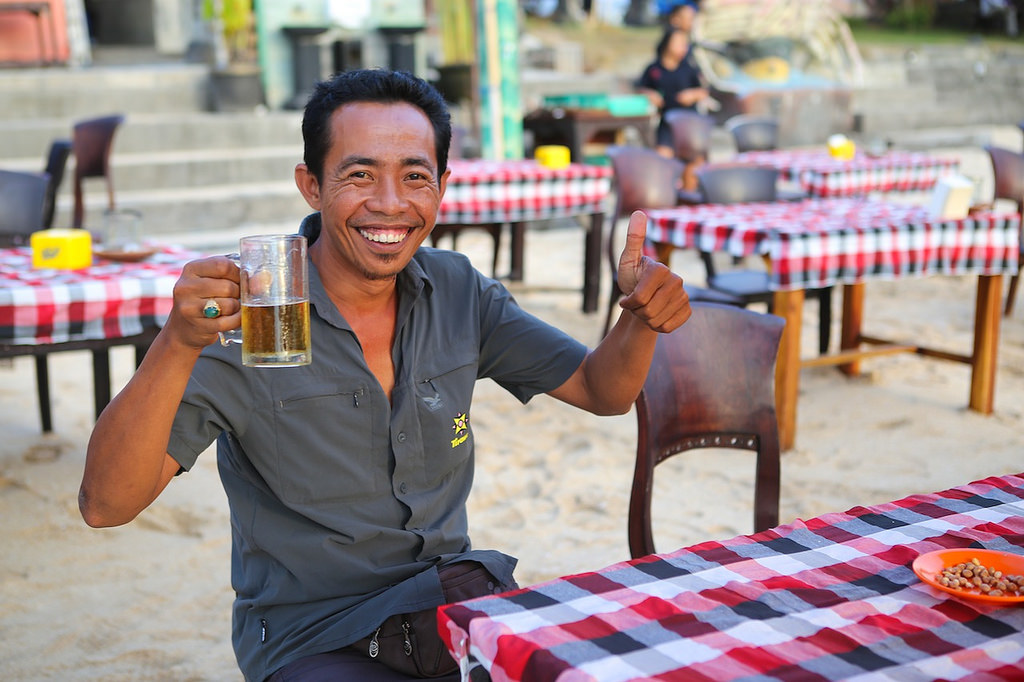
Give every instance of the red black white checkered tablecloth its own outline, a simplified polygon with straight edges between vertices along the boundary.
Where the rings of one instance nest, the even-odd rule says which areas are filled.
[[[451,173],[440,208],[437,223],[442,224],[484,224],[549,219],[604,212],[604,200],[611,191],[612,170],[605,166],[572,164],[565,168],[551,169],[530,160],[491,161],[485,160],[450,160]]]
[[[959,160],[937,157],[928,154],[902,151],[891,151],[875,156],[859,153],[851,160],[839,160],[822,151],[804,150],[772,150],[740,153],[735,157],[736,161],[778,168],[783,179],[797,182],[810,197],[842,197],[866,195],[872,192],[906,192],[930,190],[940,177],[958,172]]]
[[[851,284],[871,279],[894,279],[911,276],[978,274],[1011,274],[1017,272],[1019,247],[1020,215],[981,213],[961,219],[932,219],[924,207],[860,199],[809,199],[805,201],[737,204],[709,204],[644,211],[649,215],[648,241],[709,252],[724,251],[736,256],[763,255],[770,259],[770,286],[776,290],[815,288],[841,283]]]
[[[143,333],[144,328],[163,325],[171,309],[173,288],[185,263],[201,256],[178,248],[166,247],[146,260],[135,263],[114,262],[95,257],[91,267],[78,270],[33,269],[30,247],[0,249],[0,343],[16,345],[61,343],[73,341],[121,338]]]
[[[934,494],[913,495],[898,501],[795,522],[752,535],[704,543],[663,555],[656,555],[498,595],[440,608],[439,631],[458,661],[473,657],[488,667],[495,682],[679,680],[714,682],[741,679],[828,680],[886,679],[899,680],[1024,679],[1024,607],[975,601],[946,594],[918,580],[910,565],[919,554],[943,548],[983,548],[1024,554],[1024,479],[1021,474],[987,479]]]

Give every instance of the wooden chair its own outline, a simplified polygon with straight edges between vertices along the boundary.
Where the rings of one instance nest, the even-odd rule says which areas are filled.
[[[49,187],[52,183],[48,174],[0,170],[0,247],[22,246],[29,244],[31,234],[43,228]],[[42,426],[45,432],[52,431],[52,421],[49,388],[47,354],[35,354],[37,392]]]
[[[779,171],[774,168],[744,164],[723,163],[706,166],[698,172],[698,192],[699,202],[723,204],[783,200],[777,188]],[[728,294],[741,300],[745,306],[763,302],[772,313],[774,294],[770,287],[768,272],[737,267],[722,271],[716,264],[715,254],[701,250],[700,255],[705,267],[708,288]],[[832,307],[832,286],[818,289],[809,289],[808,293],[815,295],[819,302],[819,353],[824,354],[828,351],[831,337]],[[803,193],[786,195],[785,199],[802,198]],[[681,203],[689,203],[693,198],[688,195]],[[733,266],[739,265],[738,259],[733,259]]]
[[[431,245],[437,249],[442,238],[446,236],[451,236],[451,250],[457,250],[457,240],[462,231],[466,229],[479,229],[488,232],[491,236],[493,243],[492,266],[492,277],[498,277],[497,268],[502,232],[504,227],[503,223],[492,223],[488,224],[463,224],[459,225],[437,224],[431,232]],[[449,159],[459,159],[464,158],[463,153],[466,146],[466,140],[467,130],[458,126],[453,126],[449,154]]]
[[[993,146],[985,146],[984,148],[990,157],[993,168],[994,180],[994,200],[1005,199],[1015,202],[1017,213],[1024,213],[1024,154],[1007,149]],[[1010,316],[1013,309],[1019,281],[1020,273],[1011,276],[1004,309],[1004,316]],[[1024,226],[1022,226],[1019,262],[1019,269],[1024,267]]]
[[[731,134],[738,153],[750,151],[763,151],[777,149],[779,128],[778,121],[773,118],[742,114],[730,118],[725,123],[726,130]]]
[[[780,488],[780,451],[775,403],[774,380],[775,367],[784,320],[780,317],[713,303],[696,302],[690,319],[675,331],[660,335],[644,386],[636,402],[638,426],[637,452],[628,516],[628,539],[631,556],[635,559],[655,552],[652,529],[651,502],[655,466],[676,455],[696,449],[717,448],[753,450],[757,454],[754,490],[754,530],[758,532],[778,525]]]
[[[608,334],[615,308],[623,293],[619,287],[617,276],[618,262],[621,252],[616,236],[618,220],[629,216],[635,210],[647,208],[664,208],[676,205],[677,190],[682,164],[679,160],[664,158],[652,149],[633,146],[610,146],[605,149],[613,168],[613,182],[616,198],[616,207],[613,214],[606,244],[606,253],[611,272],[611,287],[603,334]],[[731,305],[743,306],[743,302],[734,296],[688,284],[683,284],[691,301],[705,300]]]
[[[51,142],[48,152],[45,171],[50,176],[50,183],[47,190],[46,202],[43,220],[43,228],[52,228],[56,205],[56,198],[64,177],[66,165],[71,152],[72,144],[69,139],[56,139]]]
[[[85,210],[83,188],[84,178],[99,177],[105,178],[108,200],[108,209],[115,209],[113,180],[110,168],[110,159],[114,135],[118,127],[124,120],[124,116],[118,114],[80,121],[73,125],[72,152],[75,158],[74,183],[74,204],[72,226],[76,228],[83,227]]]

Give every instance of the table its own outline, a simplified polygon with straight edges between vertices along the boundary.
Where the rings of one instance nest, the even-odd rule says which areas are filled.
[[[584,260],[583,311],[596,312],[600,283],[601,257],[605,201],[612,189],[612,171],[610,167],[574,163],[562,169],[547,168],[531,160],[508,160],[502,161],[453,159],[448,163],[452,171],[439,211],[437,222],[439,226],[492,226],[508,223],[512,224],[512,249],[511,280],[523,279],[523,250],[526,221],[573,217],[590,215],[590,223],[585,239]]]
[[[0,0],[0,13],[17,12],[24,12],[34,15],[37,27],[37,37],[39,53],[39,64],[55,64],[59,62],[58,49],[58,34],[50,0],[21,2],[6,0]],[[43,20],[42,15],[47,15],[50,40],[49,47],[50,59],[46,59],[47,45],[44,36]]]
[[[656,113],[633,115],[614,115],[606,109],[557,108],[536,110],[527,114],[523,119],[524,130],[532,133],[534,146],[553,144],[568,146],[572,162],[583,162],[585,158],[585,146],[600,136],[611,137],[609,143],[621,144],[619,137],[624,130],[631,129],[636,131],[643,146],[654,148],[656,141],[655,134],[659,117]]]
[[[684,206],[646,211],[650,219],[647,236],[664,257],[666,247],[728,252],[735,256],[762,255],[769,263],[769,283],[774,292],[773,312],[786,319],[776,372],[776,394],[781,448],[790,450],[795,444],[796,408],[800,367],[836,364],[849,375],[859,372],[859,360],[872,355],[907,352],[965,363],[972,367],[969,407],[984,414],[993,412],[1002,274],[1017,273],[1020,214],[977,213],[962,219],[931,219],[925,207],[852,198],[745,204]],[[978,278],[973,352],[968,356],[908,343],[894,343],[862,333],[864,282],[924,276],[977,274]],[[799,346],[804,290],[840,284],[844,284],[843,312],[840,353],[801,360]],[[872,345],[872,349],[859,348],[862,343]]]
[[[756,678],[804,680],[890,679],[904,680],[1019,679],[1024,675],[1024,608],[973,601],[942,592],[920,581],[911,570],[912,560],[922,553],[945,548],[983,548],[1024,553],[1024,479],[1020,474],[989,478],[933,494],[916,494],[894,502],[834,513],[727,540],[706,542],[666,554],[650,556],[506,593],[439,608],[440,633],[456,660],[478,659],[496,682],[561,680],[613,682],[642,679],[716,681]]]
[[[44,432],[52,429],[46,361],[47,353],[75,350],[93,350],[95,412],[97,417],[110,399],[109,347],[119,345],[134,345],[138,363],[171,310],[173,289],[185,262],[200,255],[176,247],[166,246],[148,259],[135,263],[116,262],[95,258],[92,267],[79,270],[33,269],[30,247],[0,249],[0,357],[31,355],[37,357],[37,379],[40,395],[40,414]]]
[[[772,150],[746,152],[736,155],[735,161],[769,166],[779,169],[781,179],[795,182],[811,197],[847,197],[874,193],[929,191],[940,177],[958,172],[959,160],[937,157],[924,153],[900,151],[890,151],[874,156],[859,151],[852,160],[833,159],[827,151],[809,150]]]

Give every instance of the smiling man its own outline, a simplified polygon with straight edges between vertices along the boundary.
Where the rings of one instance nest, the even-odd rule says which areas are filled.
[[[366,69],[340,74],[316,87],[303,116],[304,161],[295,168],[295,182],[313,211],[299,227],[309,240],[312,364],[302,367],[260,370],[241,366],[238,347],[216,344],[217,333],[239,325],[238,270],[226,257],[211,257],[187,264],[176,286],[170,317],[133,379],[100,416],[91,439],[79,498],[82,515],[91,526],[112,526],[130,522],[214,441],[232,520],[233,643],[246,680],[401,680],[433,675],[459,676],[436,635],[435,609],[448,601],[513,587],[514,559],[499,552],[470,548],[465,505],[473,473],[472,394],[476,380],[490,377],[523,402],[542,392],[599,415],[627,412],[645,379],[656,337],[683,324],[691,312],[680,278],[642,254],[646,222],[642,214],[633,215],[619,269],[623,311],[615,327],[594,351],[521,309],[501,284],[482,275],[459,253],[421,247],[434,225],[448,177],[449,115],[442,97],[425,82],[403,73]],[[222,314],[210,319],[202,311],[212,297]]]

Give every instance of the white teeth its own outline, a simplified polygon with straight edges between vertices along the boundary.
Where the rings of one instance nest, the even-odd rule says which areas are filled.
[[[394,232],[375,233],[361,230],[360,233],[365,238],[371,241],[382,243],[398,243],[406,239],[407,233],[403,232],[398,233]]]

